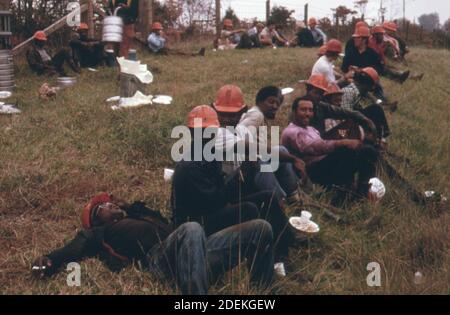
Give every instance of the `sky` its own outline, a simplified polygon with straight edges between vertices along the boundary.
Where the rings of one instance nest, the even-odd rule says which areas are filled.
[[[329,8],[334,8],[340,5],[344,5],[350,8],[354,8],[354,0],[275,0],[271,0],[271,6],[280,5],[296,11],[293,16],[297,19],[303,19],[303,7],[307,2],[309,5],[309,15],[320,18],[327,17],[332,18],[332,12]],[[437,12],[440,16],[440,21],[442,25],[450,16],[450,0],[405,0],[406,17],[412,21],[418,21],[418,17],[423,14]],[[230,5],[234,10],[240,19],[257,17],[259,19],[265,19],[265,6],[266,0],[221,0],[223,14]],[[403,17],[403,0],[370,0],[369,1],[366,12],[367,17],[375,19],[379,17],[378,13],[380,6],[380,1],[382,1],[387,10],[386,19],[394,19]]]

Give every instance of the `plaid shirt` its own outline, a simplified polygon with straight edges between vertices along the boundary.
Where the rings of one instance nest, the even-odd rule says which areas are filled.
[[[357,110],[360,106],[360,102],[362,98],[360,93],[358,89],[354,83],[352,83],[346,87],[342,89],[343,94],[341,107],[344,109],[351,110]]]

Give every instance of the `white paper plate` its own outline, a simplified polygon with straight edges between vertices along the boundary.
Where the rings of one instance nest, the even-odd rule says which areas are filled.
[[[156,95],[152,100],[153,103],[161,104],[166,105],[170,105],[172,103],[173,99],[171,96],[163,95]]]
[[[8,98],[12,96],[12,93],[8,91],[1,91],[0,94],[0,99],[4,99]]]
[[[291,93],[295,90],[293,88],[289,87],[282,89],[282,95],[286,95]]]
[[[289,219],[289,223],[296,229],[302,232],[312,234],[318,233],[320,230],[319,226],[315,223],[313,221],[309,221],[307,225],[301,224],[300,217],[292,217]]]
[[[120,96],[113,96],[115,97],[111,97],[106,100],[106,102],[115,102],[120,101]]]

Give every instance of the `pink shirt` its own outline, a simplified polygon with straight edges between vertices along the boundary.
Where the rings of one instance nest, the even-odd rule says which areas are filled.
[[[322,160],[326,155],[331,153],[337,148],[337,141],[331,140],[324,140],[322,139],[318,130],[310,126],[303,128],[291,122],[283,132],[281,138],[281,143],[293,154],[301,158],[308,164]]]

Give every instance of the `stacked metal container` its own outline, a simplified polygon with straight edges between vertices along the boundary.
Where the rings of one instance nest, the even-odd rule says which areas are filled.
[[[12,34],[11,29],[11,21],[12,13],[9,11],[0,11],[0,91],[11,91],[15,88],[14,75],[14,67],[11,49],[12,48],[11,41]]]

